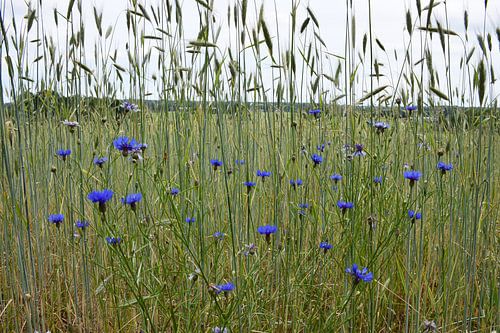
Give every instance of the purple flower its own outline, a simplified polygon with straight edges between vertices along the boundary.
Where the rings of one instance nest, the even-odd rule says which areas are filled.
[[[257,170],[256,174],[258,178],[259,177],[261,177],[261,178],[264,182],[265,178],[266,178],[271,176],[271,172],[269,171]]]
[[[407,105],[405,109],[408,111],[412,112],[413,111],[417,110],[417,106],[413,105]]]
[[[75,226],[79,229],[83,230],[84,231],[90,224],[89,222],[82,220],[78,220],[77,222],[76,220]]]
[[[123,240],[119,237],[108,237],[110,236],[106,237],[106,240],[109,245],[115,246],[119,245],[122,241]]]
[[[185,220],[186,223],[191,224],[195,222],[196,220],[196,218],[194,217],[186,217]]]
[[[409,171],[404,171],[404,178],[409,180],[410,182],[410,186],[413,186],[415,182],[419,180],[420,179],[422,175],[420,171],[412,170],[407,170]]]
[[[114,147],[118,150],[121,151],[123,156],[128,156],[129,153],[133,152],[137,149],[138,145],[137,141],[134,139],[123,136],[115,139],[113,142]]]
[[[413,211],[414,210],[409,210],[408,212],[408,216],[412,221],[413,223],[416,220],[421,220],[422,216],[423,215],[419,212]]]
[[[277,226],[273,225],[266,225],[262,226],[259,226],[257,229],[258,233],[265,236],[266,241],[269,245],[271,240],[270,236],[275,233],[277,232]]]
[[[446,174],[447,171],[451,171],[453,169],[453,165],[450,163],[451,164],[447,164],[445,163],[440,161],[437,165],[437,169],[440,170],[443,175]]]
[[[375,184],[381,184],[382,182],[382,176],[375,176],[373,180]]]
[[[222,241],[224,239],[225,235],[224,233],[218,231],[216,232],[212,235],[217,241]]]
[[[216,294],[219,294],[223,292],[227,295],[227,294],[235,289],[235,285],[230,282],[228,282],[228,283],[215,286],[215,290]]]
[[[129,194],[124,198],[121,199],[122,203],[126,205],[130,205],[131,208],[134,212],[136,209],[137,203],[141,201],[142,199],[142,194],[140,193],[132,193],[134,194]]]
[[[314,153],[311,157],[312,160],[314,164],[314,166],[316,166],[322,163],[323,159],[322,156],[315,154]]]
[[[298,178],[299,179],[293,180],[295,179],[291,179],[289,182],[291,186],[295,189],[299,186],[303,185],[303,181],[302,180]]]
[[[68,150],[62,149],[58,150],[57,150],[56,154],[60,157],[61,157],[63,161],[65,161],[68,155],[69,156],[71,154],[71,150],[67,149]]]
[[[374,125],[373,125],[379,134],[384,132],[386,129],[390,128],[390,125],[384,122],[375,122]]]
[[[328,250],[329,250],[334,247],[333,246],[333,245],[327,242],[321,242],[319,246],[320,249],[323,249],[324,253],[326,254]]]
[[[351,209],[355,206],[354,205],[352,202],[348,202],[339,200],[337,203],[338,209],[339,207],[344,215],[347,210],[347,209]]]
[[[362,150],[364,149],[364,145],[360,144],[355,144],[355,153],[354,151],[353,156],[364,156],[367,154]]]
[[[242,184],[247,187],[248,191],[249,191],[254,187],[256,186],[256,183],[251,181],[247,181]]]
[[[98,203],[99,205],[99,210],[103,213],[105,213],[106,209],[106,202],[110,200],[111,199],[113,195],[113,191],[112,191],[108,189],[104,189],[103,191],[92,191],[92,192],[88,194],[87,198],[94,203]]]
[[[346,269],[346,273],[350,274],[353,277],[355,285],[361,281],[367,282],[371,282],[373,279],[373,275],[371,272],[370,273],[366,267],[360,270],[359,269],[357,265],[358,264],[354,264],[350,267]]]
[[[330,176],[330,179],[334,181],[336,183],[342,180],[342,176],[339,174],[332,174],[334,175]]]
[[[173,196],[175,196],[179,194],[180,192],[181,191],[177,188],[173,187],[172,189],[171,187],[170,194]]]
[[[95,157],[93,161],[94,165],[98,166],[98,167],[102,168],[103,164],[107,162],[108,160],[108,158],[106,157]]]
[[[62,214],[53,214],[48,216],[48,220],[49,222],[55,224],[58,229],[61,223],[62,223],[64,219],[64,215]]]
[[[133,112],[138,112],[139,110],[138,106],[137,105],[132,103],[128,101],[124,101],[122,105],[123,110],[126,112],[132,111]]]
[[[210,162],[214,169],[215,170],[216,170],[223,165],[223,162],[217,159],[211,159]]]
[[[309,114],[314,116],[315,118],[319,118],[321,111],[320,109],[313,109],[308,111]]]

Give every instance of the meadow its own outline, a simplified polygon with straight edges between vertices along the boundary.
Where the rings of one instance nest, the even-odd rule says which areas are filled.
[[[499,169],[500,137],[494,67],[500,50],[500,29],[486,29],[476,35],[467,31],[467,11],[464,15],[465,35],[458,34],[445,22],[435,21],[433,11],[446,11],[447,2],[414,3],[406,14],[407,53],[391,60],[402,67],[395,78],[383,64],[391,53],[370,31],[355,34],[356,9],[346,1],[345,54],[331,57],[321,36],[313,8],[292,0],[288,38],[281,37],[266,19],[259,2],[234,1],[221,21],[212,14],[215,1],[194,0],[200,25],[197,39],[185,41],[182,3],[170,0],[157,4],[129,1],[126,9],[127,63],[120,63],[111,41],[117,27],[102,27],[102,12],[83,13],[82,3],[77,0],[48,16],[66,31],[66,41],[57,45],[44,29],[42,12],[52,12],[40,2],[29,5],[21,23],[4,19],[9,2],[3,0],[0,20],[2,31],[1,137],[0,332],[493,332],[499,329]],[[450,37],[465,40],[460,67],[444,70],[433,66],[433,54],[450,66]],[[218,42],[222,25],[228,26],[231,43],[224,49]],[[85,28],[98,31],[94,46],[85,43]],[[94,15],[95,26],[83,25],[83,16]],[[462,72],[460,82],[454,82],[453,71]],[[422,48],[412,49],[412,40]],[[488,1],[479,4],[488,10]]]

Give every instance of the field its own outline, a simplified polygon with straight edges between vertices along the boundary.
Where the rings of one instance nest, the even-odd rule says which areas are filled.
[[[2,30],[1,140],[0,261],[0,332],[494,332],[500,326],[499,291],[499,180],[500,128],[494,82],[500,39],[499,28],[476,35],[466,32],[462,65],[447,71],[432,67],[432,36],[444,64],[451,64],[448,40],[459,36],[445,23],[431,21],[432,11],[445,11],[447,3],[421,3],[406,14],[406,35],[427,46],[399,58],[400,75],[386,83],[375,48],[386,62],[384,45],[370,33],[354,34],[355,8],[346,5],[346,49],[334,70],[323,64],[326,50],[313,9],[293,1],[289,36],[279,47],[280,33],[270,29],[259,3],[236,0],[221,23],[212,17],[214,1],[195,0],[200,27],[197,40],[184,41],[181,3],[168,1],[160,5],[131,1],[127,6],[128,64],[119,63],[111,48],[114,31],[126,27],[102,27],[102,12],[83,13],[80,1],[70,1],[54,18],[65,30],[68,44],[58,48],[46,37],[42,24],[42,3],[32,4],[16,30],[0,11]],[[217,46],[217,26],[225,24],[236,39],[226,48]],[[94,47],[84,45],[84,28],[98,31]],[[83,16],[94,14],[95,28],[83,25]],[[466,78],[452,86],[454,69]],[[92,50],[95,60],[84,62],[83,54]],[[39,42],[34,49],[26,47],[36,36]],[[265,71],[272,71],[271,83],[266,82]],[[360,36],[361,45],[351,45]]]

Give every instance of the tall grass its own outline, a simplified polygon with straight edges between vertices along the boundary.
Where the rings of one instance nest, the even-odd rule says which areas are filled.
[[[224,16],[214,10],[214,1],[194,0],[196,12],[187,13],[181,1],[129,1],[124,9],[125,24],[105,27],[106,14],[77,0],[71,0],[56,9],[47,8],[42,0],[28,5],[21,20],[11,1],[1,1],[1,124],[2,171],[0,291],[0,327],[7,332],[211,331],[217,327],[234,332],[265,331],[269,332],[494,331],[500,322],[498,278],[498,112],[494,84],[500,34],[487,24],[488,2],[484,2],[483,30],[479,33],[469,31],[468,13],[464,11],[464,34],[450,24],[447,2],[417,0],[406,11],[404,55],[386,47],[373,22],[374,2],[368,0],[368,17],[359,17],[359,1],[345,1],[344,52],[328,51],[329,32],[323,31],[312,4],[290,1],[289,31],[281,31],[280,13],[284,4],[242,0],[229,3]],[[123,155],[112,142],[123,135],[148,145],[145,150]],[[90,192],[109,188],[115,192],[104,213],[86,197]],[[355,263],[373,273],[372,282],[358,281],[345,271]],[[464,46],[459,68],[454,68],[451,49],[455,38]],[[120,199],[131,193],[142,193],[143,198],[136,206],[124,205]],[[412,183],[402,175],[405,170],[420,170],[422,178]],[[275,225],[278,231],[268,237],[257,233],[258,226]],[[49,214],[64,213],[64,221],[58,226],[48,221]],[[122,98],[137,104],[139,112],[126,112]],[[64,33],[63,41],[52,35],[49,20]],[[185,36],[194,22],[199,25],[195,40]],[[452,163],[453,169],[445,173],[437,169],[438,162]],[[126,30],[127,45],[116,45],[115,38]],[[235,290],[220,293],[221,284],[233,282]],[[57,149],[72,149],[67,159],[56,155]],[[353,209],[339,209],[338,201],[353,202]],[[95,157],[108,157],[102,168],[93,163]],[[368,21],[368,31],[356,31],[363,20]],[[384,130],[374,127],[379,120],[391,125]],[[121,237],[118,245],[109,244],[106,237]],[[257,170],[270,171],[270,178],[258,177]],[[410,210],[423,214],[421,219],[409,217]],[[85,25],[87,16],[94,17],[95,26]],[[89,221],[88,228],[79,228],[76,221]],[[77,121],[79,125],[72,129],[63,120]],[[313,153],[322,156],[322,163],[313,163]],[[332,249],[319,248],[322,241],[333,245]],[[221,167],[210,164],[213,158],[223,161]],[[332,174],[341,174],[342,181],[331,180]],[[434,65],[440,56],[444,67]],[[96,38],[88,45],[89,34]]]

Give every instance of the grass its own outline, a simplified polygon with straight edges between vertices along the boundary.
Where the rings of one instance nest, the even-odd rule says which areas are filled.
[[[1,22],[4,39],[0,49],[3,70],[1,111],[2,165],[0,216],[4,222],[0,231],[0,326],[6,332],[38,331],[87,332],[211,332],[216,326],[235,332],[343,332],[494,331],[500,321],[498,279],[498,113],[492,83],[495,73],[491,68],[497,54],[484,18],[484,31],[473,40],[466,31],[462,68],[463,79],[455,85],[449,72],[441,80],[446,89],[439,89],[439,70],[432,66],[431,36],[439,41],[445,63],[450,65],[449,38],[459,37],[446,22],[433,24],[432,10],[446,12],[446,4],[416,3],[416,13],[407,13],[408,52],[397,77],[385,82],[382,74],[392,76],[377,57],[377,48],[390,61],[384,46],[372,36],[371,16],[364,43],[357,45],[355,8],[346,2],[345,55],[332,67],[313,9],[292,0],[291,25],[288,39],[273,28],[259,3],[237,2],[225,22],[213,21],[213,2],[197,1],[200,28],[197,40],[185,41],[181,3],[128,3],[126,27],[103,28],[101,14],[95,10],[97,37],[93,63],[85,55],[83,12],[79,1],[70,1],[67,9],[55,13],[56,22],[67,29],[65,47],[53,44],[44,32],[42,3],[30,5],[23,23],[5,22],[6,1],[2,2]],[[119,64],[111,48],[114,30],[128,28],[129,64]],[[147,144],[147,149],[123,155],[112,143],[122,135]],[[114,193],[104,212],[88,199],[89,192],[110,188]],[[357,281],[345,271],[355,263],[373,273],[372,282]],[[220,24],[226,24],[235,38],[227,49],[217,46]],[[126,112],[117,97],[125,95],[140,107],[138,112]],[[124,205],[120,199],[131,193],[143,194],[136,206]],[[420,170],[422,177],[413,183],[402,175],[406,170]],[[148,101],[151,80],[157,83],[159,102]],[[257,233],[258,226],[275,225],[278,231],[268,236]],[[65,214],[59,227],[48,221],[49,214]],[[453,164],[453,169],[443,174],[436,166],[440,161]],[[66,160],[56,155],[57,149],[72,149]],[[230,292],[220,292],[220,285],[230,282],[236,287]],[[375,128],[374,121],[384,121],[391,126],[383,131]],[[354,208],[341,210],[337,201],[353,202]],[[108,157],[102,168],[92,163],[95,157]],[[423,214],[421,220],[408,217],[409,209]],[[36,36],[41,41],[32,48],[23,48]],[[61,122],[66,119],[80,123],[73,129]],[[120,244],[110,245],[106,237],[120,237]],[[271,172],[268,178],[257,177],[257,169]],[[269,69],[274,80],[270,86],[264,76]],[[89,221],[86,229],[77,228],[76,221]],[[312,154],[322,155],[322,163],[314,164]],[[330,250],[320,249],[321,241],[334,245]],[[211,159],[222,160],[222,166],[213,167]],[[331,180],[332,174],[342,174],[342,181]],[[411,103],[417,107],[413,112],[403,111]],[[482,51],[476,61],[467,54]],[[309,113],[311,109],[321,109],[319,117]],[[356,144],[363,144],[363,154],[356,152]],[[243,182],[256,182],[250,190]],[[358,97],[359,86],[368,87]],[[368,80],[360,72],[373,74]],[[300,179],[300,187],[289,184]]]

